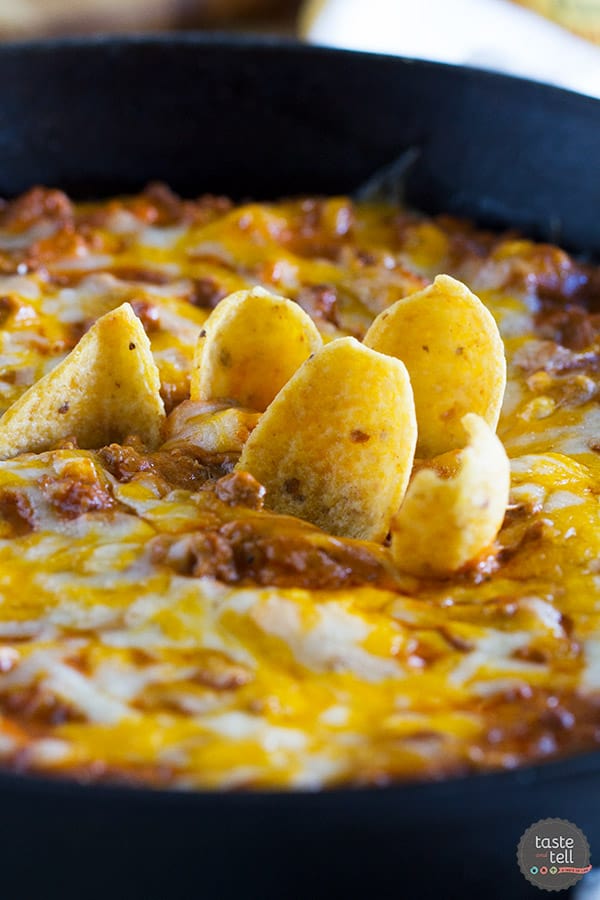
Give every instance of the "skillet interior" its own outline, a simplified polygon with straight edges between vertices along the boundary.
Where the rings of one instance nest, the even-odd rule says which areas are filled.
[[[13,45],[0,49],[0,194],[13,195],[35,183],[57,185],[80,197],[138,189],[149,179],[161,178],[183,193],[218,192],[263,198],[307,192],[347,192],[408,146],[421,151],[406,180],[406,200],[423,210],[460,213],[490,225],[515,227],[588,253],[600,253],[600,182],[588,168],[600,155],[600,102],[514,79],[437,65],[287,45],[190,37]],[[0,807],[5,825],[0,854],[6,896],[42,897],[114,894],[119,897],[232,896],[243,891],[246,897],[413,896],[417,897],[538,896],[517,871],[513,858],[520,833],[537,818],[556,815],[578,822],[593,845],[600,837],[600,814],[589,795],[600,786],[600,755],[520,772],[376,791],[339,791],[318,795],[183,795],[75,786],[0,776]]]

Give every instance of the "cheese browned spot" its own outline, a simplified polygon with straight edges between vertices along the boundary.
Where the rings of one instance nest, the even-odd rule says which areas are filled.
[[[220,197],[185,201],[156,184],[138,196],[82,205],[41,187],[2,208],[0,222],[0,412],[60,363],[100,317],[129,302],[149,339],[169,417],[161,447],[146,447],[135,432],[99,448],[80,447],[72,430],[50,449],[0,462],[0,765],[79,779],[183,787],[308,787],[429,777],[515,766],[595,748],[600,738],[600,554],[599,274],[555,248],[482,232],[464,222],[332,198],[237,206]],[[400,573],[386,544],[347,540],[269,510],[259,481],[235,467],[261,413],[224,403],[200,406],[187,400],[196,344],[209,314],[223,296],[257,286],[292,299],[313,319],[325,344],[341,336],[361,340],[375,317],[444,271],[468,284],[499,324],[507,355],[508,385],[497,431],[512,461],[511,502],[495,547],[457,575],[435,581]],[[379,433],[356,420],[339,437],[354,453],[368,452]],[[289,472],[281,488],[297,504],[304,488],[297,473]],[[456,476],[453,454],[434,461],[440,479]],[[413,475],[432,463],[417,459]]]

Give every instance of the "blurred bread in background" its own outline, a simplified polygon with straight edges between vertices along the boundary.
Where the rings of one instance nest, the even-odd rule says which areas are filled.
[[[389,53],[504,72],[560,86],[600,98],[600,47],[563,27],[530,6],[543,0],[419,0],[307,0],[300,22],[300,33],[313,43],[344,48]],[[599,0],[557,0],[555,6],[565,11],[571,2],[591,12]]]
[[[600,44],[600,0],[517,0],[521,5],[526,6],[567,28],[582,37]]]
[[[222,27],[258,16],[277,16],[294,10],[299,4],[293,0],[0,0],[0,38],[9,39],[80,34],[111,31],[151,31],[190,27]]]

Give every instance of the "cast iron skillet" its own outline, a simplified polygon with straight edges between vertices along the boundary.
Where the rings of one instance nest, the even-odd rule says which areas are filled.
[[[13,195],[36,183],[59,186],[80,197],[135,190],[151,179],[163,179],[185,195],[209,191],[261,199],[304,192],[348,192],[410,146],[420,151],[404,185],[408,202],[423,209],[464,214],[486,225],[512,226],[590,254],[600,253],[600,103],[566,92],[474,70],[274,43],[189,36],[12,46],[0,48],[0,194]],[[593,853],[600,853],[600,753],[513,772],[427,784],[306,794],[187,794],[86,786],[0,775],[0,891],[2,898],[104,897],[287,900],[293,898],[501,898],[505,900],[541,896],[519,875],[514,856],[522,830],[541,817],[565,817],[586,831]]]

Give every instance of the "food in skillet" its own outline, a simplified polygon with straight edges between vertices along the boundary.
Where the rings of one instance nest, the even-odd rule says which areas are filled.
[[[61,192],[37,188],[2,208],[0,224],[0,395],[0,760],[4,769],[160,786],[199,787],[317,786],[424,778],[517,765],[594,748],[600,742],[599,479],[597,390],[600,275],[553,247],[480,232],[464,223],[336,198],[237,206],[214,196],[186,202],[156,184],[137,197],[74,205]]]

